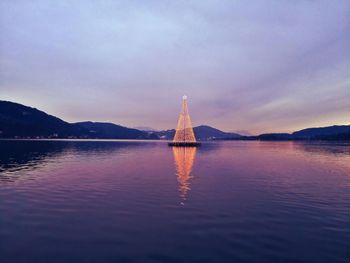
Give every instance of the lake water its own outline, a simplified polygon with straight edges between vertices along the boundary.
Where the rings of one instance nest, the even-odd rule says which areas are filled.
[[[165,142],[105,141],[0,141],[0,263],[37,262],[184,262],[350,262],[350,143],[254,142],[224,142],[206,143],[198,148],[170,148]]]

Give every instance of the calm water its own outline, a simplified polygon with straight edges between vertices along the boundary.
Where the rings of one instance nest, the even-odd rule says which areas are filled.
[[[201,148],[170,148],[163,142],[73,141],[0,141],[0,263],[33,262],[249,262],[350,262],[350,143],[253,142],[221,142],[204,144]]]

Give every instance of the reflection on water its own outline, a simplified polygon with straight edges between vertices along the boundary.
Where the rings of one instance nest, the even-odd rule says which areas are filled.
[[[41,167],[46,163],[53,162],[58,158],[63,155],[67,154],[71,148],[66,142],[58,143],[51,141],[39,141],[35,143],[28,141],[7,141],[5,140],[0,142],[0,181],[15,181],[18,177],[21,170],[25,170],[27,172],[37,169]]]
[[[0,263],[32,262],[69,263],[92,262],[297,262],[324,262],[349,262],[350,240],[350,143],[302,142],[221,142],[203,143],[200,148],[169,148],[166,142],[111,141],[0,141]],[[185,206],[179,204],[179,195],[182,202],[186,202]]]
[[[179,183],[179,188],[180,196],[182,200],[186,200],[187,194],[190,189],[190,179],[192,178],[191,173],[194,161],[196,154],[196,147],[171,147],[173,148],[173,152],[177,174],[177,178]]]
[[[100,140],[92,141],[87,141],[51,140],[0,140],[0,181],[14,181],[24,174],[20,171],[22,170],[28,172],[54,164],[61,160],[69,161],[69,159],[79,154],[80,158],[91,156],[96,156],[100,158],[107,156],[111,156],[134,147],[149,147],[152,145],[150,142],[134,141],[131,143],[127,141],[104,141]]]
[[[292,142],[292,146],[293,144],[296,149],[299,149],[305,152],[316,153],[332,154],[342,156],[346,155],[350,156],[350,150],[349,143],[347,142],[311,142],[307,143],[299,142]]]

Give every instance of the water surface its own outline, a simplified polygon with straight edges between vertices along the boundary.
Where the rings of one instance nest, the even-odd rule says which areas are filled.
[[[165,142],[117,141],[0,141],[0,262],[225,262],[350,262],[350,143],[257,142],[219,142],[203,144],[200,148],[170,148]]]

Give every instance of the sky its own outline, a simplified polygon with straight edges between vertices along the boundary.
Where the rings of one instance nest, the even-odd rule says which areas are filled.
[[[88,1],[59,1],[1,0],[0,5],[0,100],[9,100],[37,108],[70,122],[85,121],[107,121],[130,127],[143,126],[159,129],[175,128],[180,110],[182,95],[187,94],[190,114],[194,125],[207,124],[226,131],[248,131],[253,134],[268,132],[289,132],[308,127],[317,127],[338,124],[350,124],[350,1],[273,0],[239,1],[224,0],[172,1]]]

